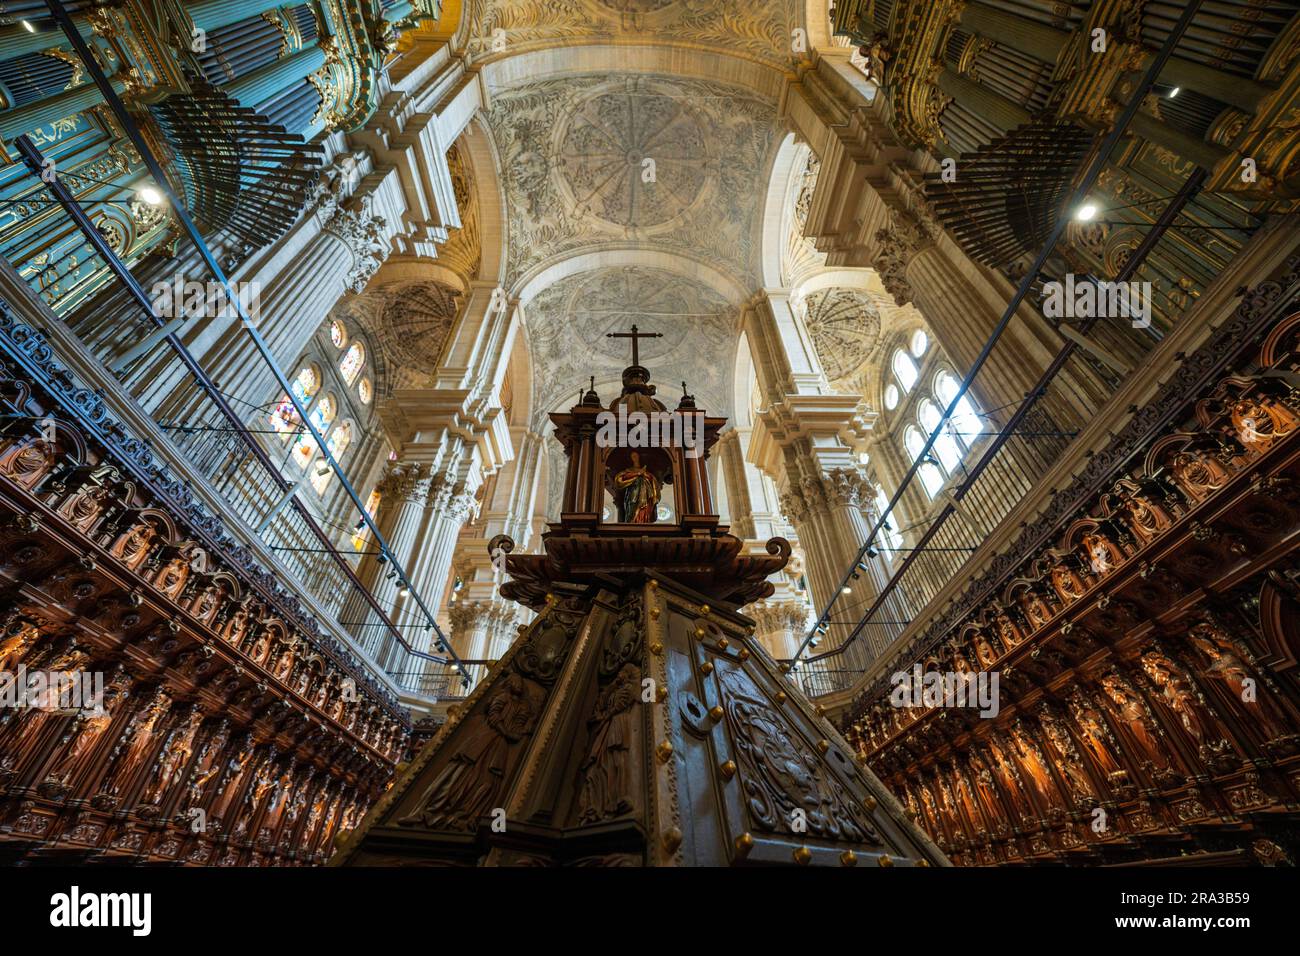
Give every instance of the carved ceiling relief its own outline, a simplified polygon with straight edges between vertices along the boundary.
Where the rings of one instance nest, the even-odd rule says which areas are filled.
[[[801,301],[805,323],[828,380],[833,383],[847,379],[871,357],[880,341],[881,316],[870,296],[860,291],[842,288],[829,288],[812,292]]]
[[[457,206],[462,224],[459,229],[451,229],[448,241],[439,247],[439,260],[467,281],[477,276],[481,263],[481,232],[480,213],[471,166],[463,150],[458,145],[454,145],[446,152]]]
[[[384,366],[388,369],[386,395],[396,388],[423,387],[433,373],[459,311],[462,297],[457,290],[438,282],[415,281],[386,286],[346,301],[336,308],[344,317],[366,329],[383,354]]]
[[[601,74],[545,81],[497,95],[489,119],[503,167],[512,170],[504,185],[510,212],[508,282],[550,257],[603,242],[634,243],[710,261],[746,277],[753,277],[762,207],[761,183],[777,135],[775,105],[745,91],[717,83],[638,75],[614,78]]]
[[[787,232],[783,253],[782,270],[787,284],[793,284],[798,276],[825,265],[826,255],[817,250],[813,239],[804,235],[820,168],[820,161],[816,154],[805,145],[801,145],[794,163],[786,200],[786,213]]]
[[[587,42],[641,40],[647,42],[669,42],[716,47],[783,64],[792,56],[792,29],[803,26],[803,5],[795,0],[758,4],[735,0],[508,0],[471,0],[467,12],[471,23],[468,47],[472,55],[480,58],[576,40]]]

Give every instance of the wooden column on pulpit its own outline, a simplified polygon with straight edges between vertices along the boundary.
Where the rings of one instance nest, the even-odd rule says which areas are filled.
[[[749,554],[714,513],[705,464],[725,419],[708,416],[686,392],[672,412],[656,399],[648,370],[639,364],[633,326],[633,364],[623,371],[621,394],[606,408],[592,387],[566,412],[550,416],[568,459],[560,518],[543,536],[543,554],[515,554],[513,541],[500,535],[488,546],[508,553],[502,595],[535,610],[538,616],[354,831],[342,837],[333,865],[946,865],[946,860],[873,775],[859,765],[850,746],[765,653],[741,607],[773,593],[767,578],[785,566],[790,543],[774,537],[763,554]],[[680,443],[651,442],[635,416],[690,415],[699,431],[659,431],[687,438]],[[667,485],[674,489],[673,515],[659,521],[659,498]],[[603,519],[606,492],[614,499],[612,520]]]

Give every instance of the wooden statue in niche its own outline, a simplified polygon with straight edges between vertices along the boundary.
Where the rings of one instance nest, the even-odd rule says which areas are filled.
[[[611,475],[611,482],[614,490],[619,522],[644,524],[655,523],[663,482],[642,463],[640,453],[635,451],[630,454],[630,464]]]

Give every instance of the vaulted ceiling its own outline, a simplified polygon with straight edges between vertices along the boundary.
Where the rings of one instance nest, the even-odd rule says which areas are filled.
[[[742,299],[758,289],[767,184],[784,132],[778,120],[779,76],[790,61],[793,30],[801,26],[803,0],[527,0],[469,0],[463,36],[471,58],[481,65],[491,99],[482,119],[495,147],[498,185],[505,204],[504,287],[523,301],[533,374],[533,421],[570,404],[593,373],[610,398],[630,357],[625,343],[609,345],[604,333],[633,325],[666,336],[643,348],[642,359],[670,399],[684,379],[709,411],[731,415],[732,377]]]

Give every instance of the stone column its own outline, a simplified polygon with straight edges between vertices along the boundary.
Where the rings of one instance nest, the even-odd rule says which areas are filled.
[[[361,292],[389,252],[385,218],[372,214],[367,197],[361,197],[353,206],[335,208],[323,216],[318,230],[285,267],[261,288],[259,330],[280,367],[290,379],[296,371],[292,366],[334,305],[347,292]],[[247,361],[248,346],[243,329],[232,329],[235,341],[208,369],[227,393],[272,400],[275,383],[269,369],[259,360]]]
[[[381,495],[378,519],[379,529],[388,542],[392,553],[404,567],[408,566],[422,528],[429,486],[428,465],[417,462],[389,462],[377,487]],[[355,604],[356,616],[352,615],[352,605],[344,610],[345,620],[365,620],[366,624],[357,628],[357,636],[364,650],[382,667],[394,658],[400,648],[369,605],[357,596],[351,604]],[[387,576],[393,571],[391,562],[381,565],[370,589],[378,604],[387,611],[395,623],[402,623],[396,610],[398,583]],[[403,636],[410,643],[416,643],[408,628],[403,630]]]
[[[755,637],[775,660],[787,660],[792,658],[807,632],[808,624],[812,613],[808,605],[801,601],[768,599],[748,606],[742,611],[756,623]]]
[[[499,598],[494,598],[486,602],[472,601],[457,601],[449,610],[452,632],[450,636],[457,652],[463,660],[497,662],[517,637],[521,608],[517,605]],[[470,667],[471,677],[471,690],[490,670],[490,664],[478,664]]]

